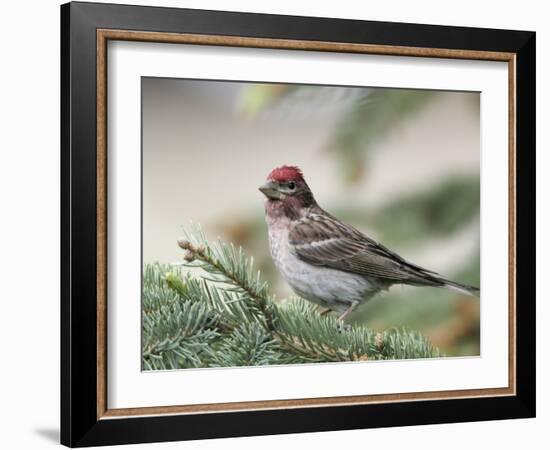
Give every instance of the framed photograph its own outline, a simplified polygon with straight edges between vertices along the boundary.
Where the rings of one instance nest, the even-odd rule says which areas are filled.
[[[61,187],[62,216],[61,345],[61,442],[70,447],[531,417],[535,414],[535,32],[71,2],[61,7]]]

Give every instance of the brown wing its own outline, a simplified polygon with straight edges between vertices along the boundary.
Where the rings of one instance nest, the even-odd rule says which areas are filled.
[[[311,264],[338,269],[362,275],[375,277],[391,281],[411,284],[442,285],[442,280],[434,273],[408,262],[398,255],[350,226],[339,221],[323,211],[322,213],[313,213],[295,223],[291,228],[289,235],[289,243],[291,252],[301,259]]]

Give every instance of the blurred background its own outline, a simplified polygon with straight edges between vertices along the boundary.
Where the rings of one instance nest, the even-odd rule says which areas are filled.
[[[142,78],[143,185],[143,263],[172,263],[181,261],[182,252],[175,242],[192,223],[200,223],[210,240],[218,237],[241,247],[252,257],[279,300],[293,293],[276,271],[270,257],[264,216],[263,197],[258,189],[271,169],[284,164],[300,166],[320,206],[384,244],[405,258],[455,281],[479,286],[480,274],[479,231],[480,183],[480,106],[478,93],[355,87],[337,87],[153,78]],[[479,355],[479,300],[442,289],[393,286],[389,292],[380,294],[354,313],[349,320],[363,323],[378,331],[403,326],[423,332],[448,356]]]

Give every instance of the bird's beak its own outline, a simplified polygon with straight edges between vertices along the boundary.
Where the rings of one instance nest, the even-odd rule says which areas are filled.
[[[281,193],[278,189],[278,185],[274,182],[272,181],[268,181],[258,188],[267,198],[272,199],[278,200],[282,198],[282,194]]]

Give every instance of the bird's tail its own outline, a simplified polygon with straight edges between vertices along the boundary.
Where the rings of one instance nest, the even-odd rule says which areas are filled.
[[[440,279],[443,283],[443,287],[445,287],[467,295],[474,296],[480,298],[480,289],[477,287],[467,285],[459,283],[444,279]]]

